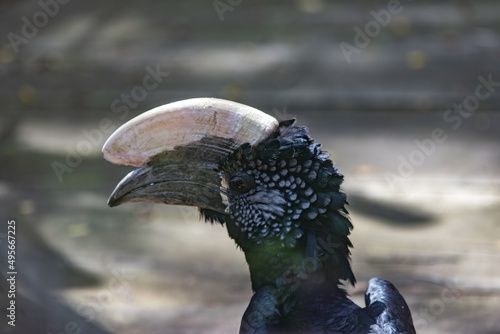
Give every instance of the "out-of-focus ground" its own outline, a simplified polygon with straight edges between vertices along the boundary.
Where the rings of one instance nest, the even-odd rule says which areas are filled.
[[[72,1],[52,8],[53,15],[32,34],[23,35],[24,18],[43,20],[41,4],[27,1],[0,2],[0,29],[3,39],[0,46],[0,219],[17,221],[17,327],[8,326],[5,315],[7,303],[5,223],[0,232],[0,332],[5,333],[107,333],[236,333],[251,292],[245,260],[221,226],[200,223],[196,209],[134,203],[111,209],[106,206],[107,196],[130,168],[112,165],[101,158],[100,148],[112,130],[134,116],[157,105],[189,97],[214,96],[247,103],[282,119],[295,117],[330,154],[344,177],[354,227],[352,264],[359,284],[348,288],[353,299],[361,305],[368,279],[376,276],[391,280],[408,300],[419,333],[500,333],[500,148],[500,87],[496,85],[467,118],[449,111],[455,103],[473,102],[482,79],[500,82],[500,5],[497,1],[417,2],[401,1],[402,11],[347,62],[339,46],[342,42],[354,44],[355,30],[374,20],[369,11],[387,10],[387,1],[353,1],[242,2],[224,13],[222,22],[211,1],[158,2],[108,1]],[[153,71],[158,73],[155,88],[145,89],[144,78]],[[12,32],[27,40],[12,48]],[[430,140],[440,128],[439,142]]]

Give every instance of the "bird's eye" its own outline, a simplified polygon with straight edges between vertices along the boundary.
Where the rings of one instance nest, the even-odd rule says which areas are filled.
[[[245,193],[249,191],[254,185],[254,181],[253,177],[247,174],[241,173],[243,174],[239,174],[232,177],[229,183],[230,188],[237,191],[241,193]]]

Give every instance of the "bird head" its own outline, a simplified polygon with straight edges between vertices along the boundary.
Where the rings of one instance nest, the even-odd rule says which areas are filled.
[[[305,279],[313,271],[323,271],[334,278],[355,281],[349,262],[349,248],[351,244],[348,238],[352,226],[347,216],[345,195],[339,190],[343,179],[329,158],[310,137],[306,128],[294,125],[295,119],[281,122],[258,110],[238,103],[218,99],[202,98],[181,101],[165,105],[143,113],[122,126],[108,139],[103,148],[104,157],[113,163],[138,166],[116,186],[107,204],[114,206],[129,202],[145,201],[198,207],[206,220],[226,225],[229,234],[244,251],[249,264],[254,288],[275,283],[278,278],[291,278]]]

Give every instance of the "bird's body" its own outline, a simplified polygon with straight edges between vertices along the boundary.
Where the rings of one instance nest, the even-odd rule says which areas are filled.
[[[343,178],[329,158],[311,138],[306,128],[294,125],[295,120],[277,123],[252,145],[246,138],[241,142],[206,132],[204,136],[188,139],[186,143],[151,155],[143,166],[130,174],[118,185],[110,199],[110,206],[129,201],[145,200],[175,204],[187,204],[199,206],[204,219],[225,225],[229,235],[243,251],[249,267],[254,295],[242,319],[240,334],[323,334],[346,333],[415,333],[407,304],[391,283],[378,279],[371,279],[366,295],[366,308],[361,308],[348,299],[341,282],[355,283],[349,257],[351,244],[348,237],[352,228],[346,208],[346,197],[340,188]],[[197,106],[206,112],[206,104],[217,107],[218,100],[204,101]],[[212,119],[218,115],[216,110]]]
[[[325,281],[318,283],[315,278],[312,282],[302,281],[295,292],[285,296],[277,297],[274,288],[266,287],[256,291],[243,317],[240,333],[249,334],[352,334],[370,333],[377,334],[415,333],[411,320],[411,314],[403,298],[390,282],[375,278],[370,280],[369,287],[365,296],[366,307],[362,308],[357,305],[347,298],[346,292],[336,283]]]

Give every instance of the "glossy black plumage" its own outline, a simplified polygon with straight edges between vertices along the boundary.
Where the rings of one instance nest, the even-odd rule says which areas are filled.
[[[226,225],[229,234],[244,251],[250,270],[254,295],[242,321],[240,334],[317,333],[414,333],[410,311],[403,298],[390,282],[379,279],[372,279],[366,293],[366,308],[361,308],[349,300],[341,284],[342,279],[354,284],[355,280],[349,261],[351,243],[348,238],[352,225],[348,217],[346,197],[339,189],[344,178],[333,165],[331,160],[309,136],[306,128],[294,126],[292,121],[280,123],[280,128],[269,138],[256,147],[242,145],[221,165],[220,172],[227,177],[228,188],[229,214],[222,214],[204,209],[200,210],[208,220],[221,222]]]
[[[294,120],[281,122],[275,132],[252,147],[249,143],[237,144],[229,139],[206,136],[200,139],[161,153],[151,158],[148,163],[126,176],[115,189],[108,202],[111,207],[125,202],[146,201],[198,206],[206,220],[225,224],[229,235],[243,251],[249,267],[254,295],[242,319],[240,334],[253,334],[415,333],[407,304],[391,283],[380,279],[371,279],[366,294],[366,307],[362,308],[354,304],[347,296],[342,283],[355,284],[356,280],[350,265],[350,249],[352,245],[348,237],[353,227],[348,216],[346,195],[340,189],[343,178],[327,155],[310,137],[306,128],[294,125]]]

